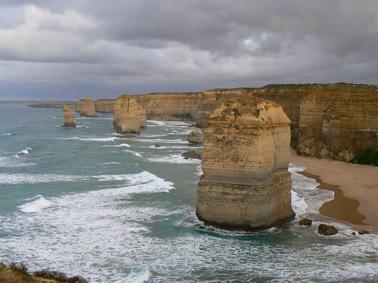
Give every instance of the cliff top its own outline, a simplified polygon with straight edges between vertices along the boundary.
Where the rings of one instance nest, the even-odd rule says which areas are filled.
[[[283,111],[280,105],[276,103],[252,96],[249,94],[240,94],[233,97],[221,100],[219,106],[210,117],[209,124],[213,122],[218,122],[236,124],[248,124],[252,125],[257,124],[270,124],[274,125],[283,124],[290,125],[290,120]]]

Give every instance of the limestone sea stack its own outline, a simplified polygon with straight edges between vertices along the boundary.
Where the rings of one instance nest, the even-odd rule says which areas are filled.
[[[203,175],[198,185],[197,216],[207,224],[230,229],[259,230],[281,224],[292,220],[295,214],[291,206],[291,182],[288,167],[290,151],[289,147],[290,139],[290,121],[279,105],[253,96],[249,94],[239,94],[219,101],[218,107],[211,115],[204,133],[204,151],[202,157],[202,165]]]
[[[95,108],[95,104],[92,98],[90,97],[86,97],[88,98],[82,99],[77,103],[76,110],[81,116],[91,117],[95,117],[97,116]]]
[[[135,98],[126,94],[119,97],[114,104],[113,119],[113,125],[116,131],[123,134],[128,133],[140,133],[140,130],[146,126],[146,111],[137,103]]]
[[[64,105],[63,109],[64,119],[64,127],[76,127],[76,120],[74,114],[72,113],[70,105]]]

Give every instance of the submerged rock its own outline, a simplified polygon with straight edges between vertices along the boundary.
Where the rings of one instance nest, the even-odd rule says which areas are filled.
[[[71,110],[71,107],[68,105],[64,105],[63,109],[64,119],[64,127],[76,127],[76,120],[74,115]]]
[[[190,132],[187,136],[187,140],[191,143],[195,144],[199,144],[203,143],[203,136],[201,132],[197,131],[194,131]]]
[[[293,219],[295,214],[291,206],[291,181],[288,167],[290,151],[289,147],[290,137],[290,121],[279,105],[250,95],[240,94],[220,101],[219,105],[210,117],[204,133],[204,149],[202,157],[202,165],[203,175],[198,185],[197,216],[207,224],[233,229],[259,230],[287,222]]]
[[[140,133],[140,130],[146,126],[146,113],[142,106],[137,103],[134,97],[133,97],[126,94],[119,97],[116,101],[114,105],[113,121],[113,125],[116,131],[121,134],[130,133]]]
[[[299,221],[299,225],[304,226],[312,226],[312,220],[307,218],[304,218]]]
[[[186,159],[197,159],[201,160],[202,154],[203,153],[197,150],[190,150],[188,151],[183,153],[182,156]]]
[[[318,228],[318,233],[322,235],[329,236],[337,234],[338,232],[337,228],[331,225],[321,224],[320,224]]]
[[[95,108],[95,104],[92,98],[90,97],[88,97],[84,99],[79,100],[76,106],[76,111],[82,116],[91,117],[95,117],[97,116]]]
[[[366,230],[362,230],[357,233],[360,235],[370,234],[370,232]]]
[[[35,276],[45,279],[54,280],[58,282],[75,283],[88,283],[88,281],[82,277],[80,276],[74,276],[70,277],[65,274],[61,272],[51,271],[46,269],[46,270],[39,271],[34,273]]]

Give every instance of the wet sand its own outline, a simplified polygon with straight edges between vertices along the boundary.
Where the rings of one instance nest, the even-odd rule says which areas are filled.
[[[333,191],[335,194],[334,200],[325,203],[320,209],[320,213],[326,216],[335,218],[345,222],[357,225],[365,225],[372,226],[373,230],[378,230],[378,167],[364,165],[352,164],[344,162],[326,159],[322,159],[299,156],[292,152],[291,157],[291,162],[297,165],[306,167],[304,175],[314,178],[320,183],[321,188]]]

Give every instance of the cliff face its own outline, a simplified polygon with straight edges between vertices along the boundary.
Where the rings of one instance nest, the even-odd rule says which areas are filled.
[[[292,121],[292,138],[291,145],[299,154],[303,155],[347,161],[351,160],[361,151],[368,148],[378,149],[378,87],[365,85],[343,84],[334,84],[280,85],[274,85],[255,90],[253,94],[279,103]]]
[[[200,93],[154,93],[146,95],[135,96],[136,101],[146,110],[147,117],[148,119],[167,120],[185,120],[192,119],[195,114],[197,110],[198,105],[201,98]]]
[[[63,108],[64,120],[64,127],[76,127],[76,120],[74,115],[71,110],[71,107],[69,105],[65,105]]]
[[[341,86],[329,85],[331,86],[315,88],[301,101],[298,134],[298,145],[297,150],[299,154],[320,157],[325,157],[345,161],[350,161],[360,152],[365,149],[370,148],[378,149],[378,88],[366,86]]]
[[[95,106],[93,99],[89,97],[87,97],[87,98],[79,100],[76,106],[76,110],[81,116],[92,117],[96,117],[96,113]]]
[[[146,126],[146,113],[142,106],[137,103],[134,97],[126,94],[119,97],[116,101],[114,105],[113,121],[113,125],[115,129],[118,133],[139,133],[141,129]]]
[[[368,148],[378,149],[378,87],[374,86],[346,84],[303,84],[301,85],[270,85],[260,88],[252,89],[248,88],[230,89],[221,89],[209,90],[203,93],[195,117],[198,126],[205,128],[211,112],[217,107],[219,99],[230,97],[237,94],[248,94],[279,103],[291,121],[291,145],[299,154],[304,155],[348,161],[352,160],[361,151]]]
[[[113,110],[114,104],[116,100],[114,99],[99,99],[95,101],[95,111],[98,113],[113,113]]]
[[[204,135],[204,150],[202,158],[202,166],[203,174],[198,186],[197,213],[198,217],[210,225],[240,229],[257,230],[288,221],[294,217],[294,213],[291,207],[291,183],[288,171],[290,134],[289,120],[279,105],[252,96],[248,94],[235,94],[231,97],[220,99],[218,106],[210,117]]]

